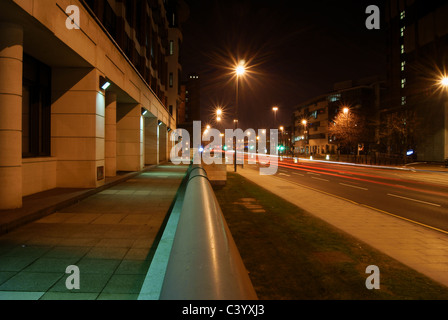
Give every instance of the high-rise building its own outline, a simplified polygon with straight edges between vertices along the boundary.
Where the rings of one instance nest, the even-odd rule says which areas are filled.
[[[178,127],[186,129],[192,137],[193,121],[201,121],[200,95],[201,89],[201,84],[199,75],[197,73],[193,73],[188,75],[186,80],[182,82],[181,87],[181,106],[179,112],[180,117],[178,119]]]
[[[448,2],[441,0],[426,1],[422,0],[388,0],[386,8],[386,13],[388,33],[388,52],[387,81],[388,93],[382,112],[382,121],[384,130],[390,130],[384,134],[385,143],[390,146],[389,152],[395,153],[414,152],[418,160],[427,161],[441,161],[448,157],[448,91],[441,88],[440,81],[442,76],[447,75],[448,69]],[[402,129],[392,132],[392,128],[398,125]]]
[[[167,133],[176,127],[176,109],[180,99],[179,81],[180,77],[179,50],[182,40],[179,17],[186,10],[182,0],[74,0],[69,2],[60,0],[1,0],[0,5],[0,210],[20,207],[24,196],[59,187],[90,188],[101,186],[107,176],[115,176],[117,171],[139,171],[147,164],[155,164],[168,160],[170,144]]]

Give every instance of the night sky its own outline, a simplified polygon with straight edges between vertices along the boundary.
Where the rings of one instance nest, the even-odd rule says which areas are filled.
[[[240,128],[273,128],[273,115],[272,106],[276,105],[280,108],[277,115],[277,125],[291,125],[292,109],[301,102],[332,90],[335,82],[375,75],[385,75],[386,58],[385,53],[386,34],[384,1],[347,0],[337,1],[318,0],[305,4],[305,1],[263,0],[185,0],[189,7],[190,13],[188,19],[182,24],[184,41],[181,53],[184,80],[189,73],[199,73],[201,80],[201,104],[203,119],[211,118],[216,106],[223,106],[228,123],[222,123],[217,129],[231,128],[232,115],[235,102],[236,81],[229,72],[234,60],[245,59],[250,69],[240,82],[239,91],[239,110]],[[367,5],[377,5],[381,11],[381,30],[368,30],[364,24],[368,16],[365,12]]]

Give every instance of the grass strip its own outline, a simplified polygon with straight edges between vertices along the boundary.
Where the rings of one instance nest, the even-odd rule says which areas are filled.
[[[275,195],[237,174],[228,172],[226,185],[222,187],[215,187],[215,193],[224,215],[244,262],[259,298],[263,300],[427,300],[448,299],[448,288],[395,260]],[[377,265],[380,271],[380,289],[366,289],[366,280],[370,274],[365,273],[368,265]]]

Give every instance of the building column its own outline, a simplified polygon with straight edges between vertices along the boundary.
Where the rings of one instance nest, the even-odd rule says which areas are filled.
[[[105,92],[99,88],[100,73],[97,69],[87,68],[52,68],[52,103],[51,126],[51,140],[52,156],[57,157],[57,187],[94,188],[103,185],[105,181],[104,167],[105,163],[104,159],[105,145],[104,137],[105,131]]]
[[[1,23],[0,26],[0,210],[18,208],[22,206],[22,87],[23,53],[23,30],[21,26],[7,23]]]
[[[167,127],[165,124],[161,124],[159,127],[159,161],[162,162],[166,161],[167,159],[168,146],[167,131]]]
[[[117,158],[117,170],[124,171],[139,171],[143,169],[143,142],[143,118],[141,114],[141,104],[123,104],[117,103],[117,122],[116,126],[117,138],[116,142]]]
[[[144,117],[144,123],[145,145],[145,165],[151,165],[159,163],[159,130],[158,121],[156,117]]]
[[[105,121],[105,172],[106,176],[116,176],[117,164],[116,157],[117,153],[116,148],[116,111],[117,97],[116,93],[110,92],[106,92],[106,98]]]

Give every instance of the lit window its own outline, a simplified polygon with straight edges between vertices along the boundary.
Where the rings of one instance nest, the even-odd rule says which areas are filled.
[[[405,105],[406,103],[406,97],[404,96],[402,97],[401,98],[401,105]]]
[[[405,27],[401,27],[400,34],[402,38],[404,35]]]
[[[328,98],[330,102],[335,102],[339,100],[340,100],[341,96],[341,94],[335,94],[328,97]]]
[[[403,20],[405,17],[405,11],[401,11],[400,14],[400,20]]]
[[[406,62],[404,61],[402,61],[401,64],[401,71],[404,71],[405,69]]]
[[[401,45],[401,54],[404,54],[405,50],[404,49],[404,45]]]
[[[401,80],[401,88],[404,88],[406,83],[406,79],[404,78],[402,79]]]
[[[174,41],[172,40],[170,40],[169,47],[169,54],[172,55],[174,54]]]

